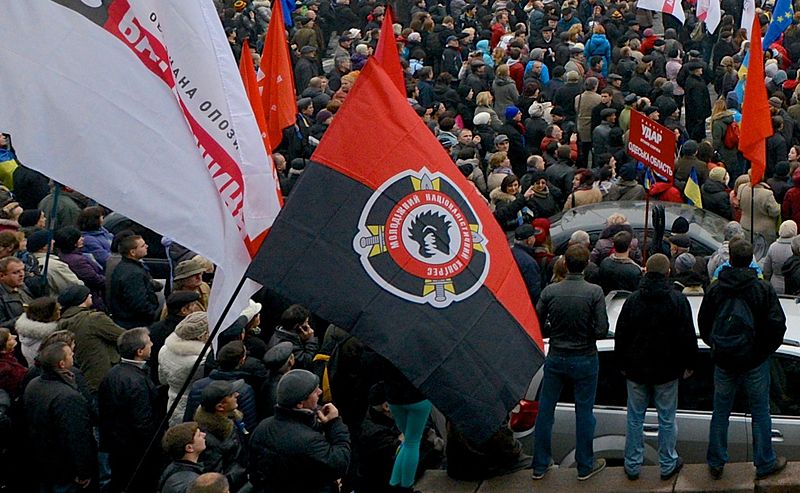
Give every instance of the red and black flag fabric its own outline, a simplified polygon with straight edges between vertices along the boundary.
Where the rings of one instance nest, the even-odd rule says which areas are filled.
[[[510,408],[522,398],[531,379],[544,360],[538,322],[506,238],[476,188],[463,177],[439,143],[380,66],[372,60],[365,67],[295,187],[248,272],[248,276],[350,332],[399,368],[460,430],[482,441],[498,429]]]

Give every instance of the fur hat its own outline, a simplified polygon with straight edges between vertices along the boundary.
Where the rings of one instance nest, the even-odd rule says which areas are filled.
[[[209,328],[208,317],[206,312],[198,311],[200,312],[194,312],[188,315],[182,320],[178,324],[175,329],[177,336],[185,340],[200,340],[204,334],[208,334]]]
[[[280,406],[286,408],[293,408],[299,403],[307,399],[310,394],[315,391],[319,384],[319,379],[315,374],[303,369],[297,369],[290,371],[281,377],[276,390],[276,403]]]
[[[481,112],[474,115],[473,120],[473,125],[488,125],[491,120],[491,115],[487,112]]]

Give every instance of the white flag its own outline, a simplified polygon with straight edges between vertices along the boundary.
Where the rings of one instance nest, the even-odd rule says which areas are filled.
[[[0,23],[2,89],[0,93],[0,127],[12,134],[20,158],[31,167],[95,199],[105,205],[211,259],[218,267],[209,307],[210,320],[215,323],[249,263],[251,252],[280,210],[271,165],[227,40],[211,0],[41,0],[34,2],[4,2]],[[234,320],[259,285],[248,281],[224,323]]]
[[[709,33],[713,34],[716,30],[721,20],[721,13],[720,0],[698,0],[697,5],[697,12],[696,14],[698,19],[706,23],[706,27]]]
[[[748,40],[751,34],[750,32],[752,28],[753,20],[755,16],[755,0],[743,0],[743,8],[740,27],[746,30],[748,34]]]
[[[681,0],[638,0],[636,5],[638,8],[670,14],[679,20],[683,24],[685,21],[685,15],[682,7]]]

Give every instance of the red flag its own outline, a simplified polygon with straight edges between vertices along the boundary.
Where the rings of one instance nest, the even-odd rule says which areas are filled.
[[[398,51],[394,33],[392,10],[388,4],[385,9],[385,15],[377,47],[374,56],[376,60],[382,67],[393,83],[405,98],[406,94],[407,96],[405,79]]]
[[[244,39],[242,47],[242,53],[239,66],[240,72],[247,96],[254,113],[267,153],[271,155],[272,149],[267,132],[267,126],[256,74],[250,54],[249,43],[248,39]]]
[[[262,89],[263,110],[266,118],[268,138],[274,149],[281,143],[283,129],[295,124],[297,111],[293,77],[293,72],[284,25],[281,1],[275,1],[273,5],[272,20],[277,18],[278,22],[270,22],[265,39],[258,79],[259,85]]]
[[[278,202],[282,207],[283,203],[283,197],[280,187],[280,183],[272,156],[272,148],[267,131],[267,125],[265,117],[255,71],[250,54],[248,39],[244,39],[239,67],[246,94],[255,117],[268,157],[268,164],[272,173]],[[269,230],[265,230],[262,234],[255,238],[246,240],[246,245],[252,257],[255,255]]]
[[[761,30],[758,15],[753,20],[753,26],[751,30],[749,64],[742,108],[742,115],[739,148],[745,158],[751,162],[751,182],[754,186],[762,180],[766,166],[766,139],[773,134],[770,110],[765,84],[763,82],[765,78],[763,60],[763,54],[761,40]]]
[[[443,148],[400,94],[378,62],[370,59],[307,166],[249,270],[247,275],[349,332],[390,361],[464,433],[481,442],[497,430],[522,395],[544,358],[538,321],[506,237],[476,187],[459,172]]]

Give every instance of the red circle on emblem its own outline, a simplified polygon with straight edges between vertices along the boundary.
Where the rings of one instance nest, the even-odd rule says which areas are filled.
[[[464,271],[468,266],[472,258],[473,252],[472,231],[467,218],[455,202],[447,195],[437,190],[420,190],[403,197],[393,208],[387,218],[385,225],[385,236],[387,249],[395,263],[402,269],[410,274],[422,279],[442,280],[452,278]],[[404,243],[402,230],[408,218],[417,214],[419,208],[429,209],[429,205],[446,212],[455,230],[451,234],[460,234],[459,249],[447,261],[440,263],[422,261],[414,257],[407,249]]]

